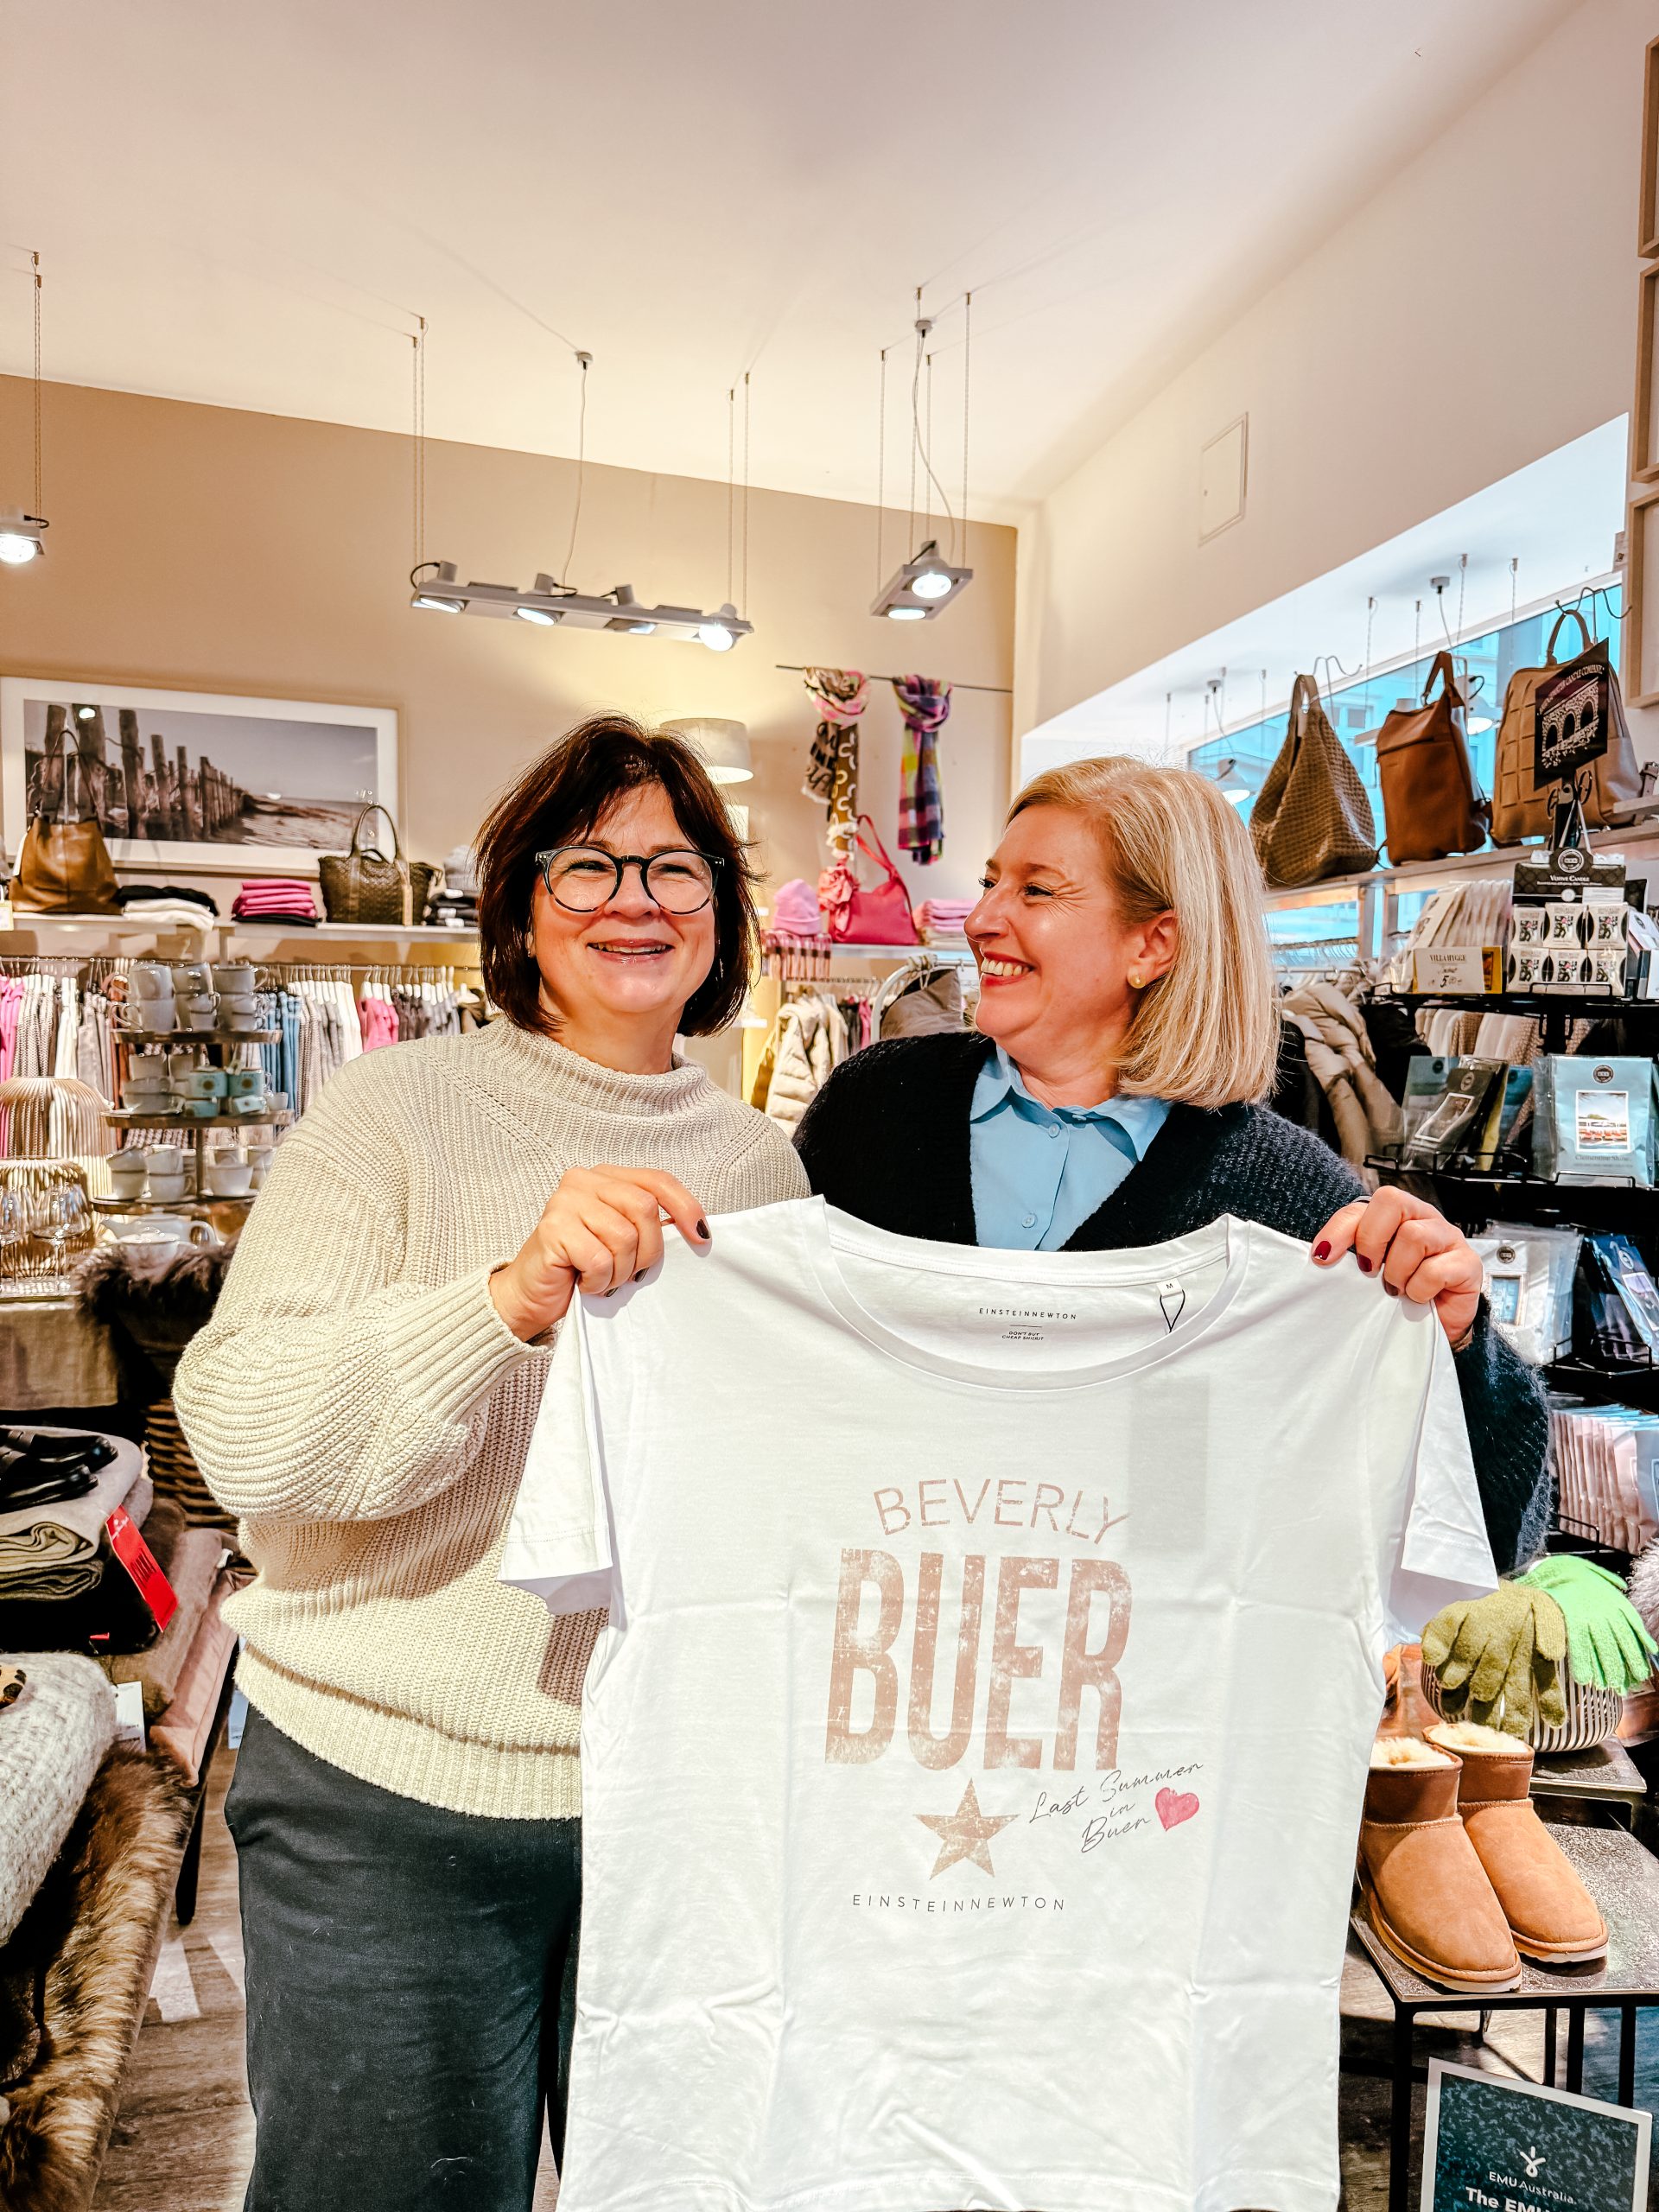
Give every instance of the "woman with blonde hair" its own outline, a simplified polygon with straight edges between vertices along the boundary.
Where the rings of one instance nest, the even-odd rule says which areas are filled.
[[[1191,772],[1110,755],[1047,772],[1019,792],[966,928],[982,976],[977,1033],[894,1039],[854,1056],[833,1073],[805,1116],[796,1141],[815,1191],[844,1211],[888,1230],[938,1241],[1028,1249],[1098,1250],[1153,1244],[1189,1235],[1226,1213],[1309,1242],[1313,1264],[1334,1268],[1347,1254],[1389,1294],[1433,1306],[1453,1351],[1493,1554],[1505,1571],[1541,1548],[1548,1515],[1547,1417],[1536,1382],[1491,1325],[1478,1256],[1459,1230],[1426,1201],[1390,1187],[1370,1196],[1357,1174],[1317,1138],[1268,1109],[1281,1022],[1258,868],[1245,827],[1214,783]]]

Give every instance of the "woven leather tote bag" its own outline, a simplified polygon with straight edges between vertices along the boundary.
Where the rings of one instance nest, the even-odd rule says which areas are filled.
[[[38,768],[38,804],[27,828],[12,889],[13,901],[19,909],[35,912],[112,913],[119,912],[113,866],[98,821],[79,818],[71,795],[78,760],[71,731],[62,732],[61,774],[54,807],[47,786],[49,750]]]
[[[1450,652],[1440,652],[1434,659],[1419,708],[1391,710],[1379,730],[1376,741],[1389,858],[1393,864],[1427,861],[1478,850],[1485,841],[1491,808],[1476,785],[1467,746],[1465,702]]]
[[[1370,800],[1358,773],[1326,715],[1313,677],[1299,674],[1294,686],[1286,737],[1252,810],[1249,829],[1268,885],[1274,889],[1300,887],[1331,876],[1370,869],[1377,858],[1375,823]]]
[[[1609,749],[1593,763],[1593,780],[1583,810],[1587,828],[1604,828],[1639,804],[1643,793],[1640,772],[1623,709],[1622,698],[1605,645],[1592,644],[1582,613],[1575,607],[1562,608],[1548,639],[1545,665],[1516,670],[1507,689],[1497,744],[1491,834],[1494,842],[1505,844],[1552,834],[1548,785],[1538,787],[1534,772],[1536,696],[1543,683],[1571,664],[1605,665],[1609,679]],[[1581,652],[1572,664],[1557,662],[1554,650],[1561,628],[1569,618],[1579,625]]]
[[[375,805],[364,808],[354,826],[351,846],[346,854],[322,855],[318,865],[327,918],[330,921],[408,927],[423,922],[433,880],[438,871],[429,864],[409,861],[403,857],[395,824],[385,807]],[[391,853],[389,858],[376,847],[362,844],[365,825],[376,815],[383,817],[391,833]]]

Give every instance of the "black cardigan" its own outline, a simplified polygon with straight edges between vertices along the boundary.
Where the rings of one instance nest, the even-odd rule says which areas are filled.
[[[898,1233],[947,1243],[976,1243],[969,1143],[971,1092],[990,1044],[967,1033],[887,1040],[858,1052],[834,1071],[803,1119],[795,1141],[814,1191],[853,1216]],[[1068,1241],[1067,1250],[1103,1250],[1152,1244],[1193,1233],[1225,1212],[1309,1241],[1335,1211],[1365,1191],[1357,1173],[1316,1137],[1263,1108],[1234,1104],[1211,1112],[1177,1103],[1140,1164]],[[1471,1342],[1456,1361],[1475,1468],[1495,1558],[1504,1573],[1541,1550],[1548,1519],[1548,1416],[1536,1378],[1492,1327],[1484,1300]]]

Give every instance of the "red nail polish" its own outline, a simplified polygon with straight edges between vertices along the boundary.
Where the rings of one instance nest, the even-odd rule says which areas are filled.
[[[696,1226],[698,1237],[703,1241],[710,1241],[710,1232],[706,1220],[700,1219]]]
[[[1357,1255],[1357,1260],[1358,1268],[1361,1272],[1368,1274],[1372,1272],[1374,1264],[1371,1260],[1363,1255]]]
[[[1327,1260],[1330,1255],[1331,1248],[1328,1242],[1322,1241],[1314,1247],[1313,1255],[1316,1261],[1322,1262]]]

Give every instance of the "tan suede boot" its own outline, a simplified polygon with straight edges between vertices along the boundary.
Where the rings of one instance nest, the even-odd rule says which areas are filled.
[[[1596,1904],[1529,1799],[1534,1752],[1513,1737],[1473,1723],[1442,1723],[1428,1730],[1429,1740],[1462,1761],[1458,1806],[1464,1825],[1507,1918],[1517,1949],[1523,1956],[1547,1963],[1577,1962],[1599,1957],[1606,1951],[1607,1929]]]
[[[1457,1810],[1460,1770],[1457,1758],[1409,1738],[1379,1738],[1374,1746],[1359,1842],[1359,1874],[1372,1925],[1387,1948],[1421,1976],[1450,1990],[1500,1993],[1519,1986],[1521,1966],[1502,1908]]]

